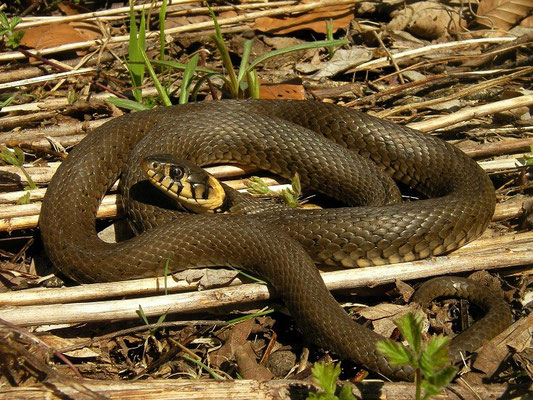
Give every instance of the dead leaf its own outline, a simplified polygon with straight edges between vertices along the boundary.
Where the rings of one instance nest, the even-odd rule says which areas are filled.
[[[509,347],[513,348],[518,353],[523,351],[529,347],[533,336],[533,313],[514,323],[508,328],[490,341],[477,351],[478,354],[472,366],[490,376],[498,369],[501,363],[509,354]]]
[[[260,99],[286,99],[303,100],[306,98],[305,94],[305,90],[302,85],[286,84],[279,84],[275,85],[260,85]]]
[[[412,296],[414,292],[414,289],[408,284],[402,281],[397,279],[395,282],[396,289],[400,295],[401,295],[403,300],[407,303]]]
[[[78,27],[83,25],[84,28],[80,30],[76,29],[73,24],[58,23],[60,24],[52,24],[34,27],[26,29],[25,33],[20,42],[21,45],[30,48],[41,49],[53,47],[71,43],[81,42],[99,37],[102,35],[97,31],[88,29],[91,24],[84,23],[84,24],[77,23]]]
[[[296,16],[274,17],[257,18],[252,28],[264,32],[279,34],[284,34],[299,30],[310,29],[318,33],[326,34],[327,31],[326,26],[327,21],[333,20],[333,32],[347,27],[354,17],[355,5],[341,5],[337,6],[332,6],[317,8]],[[306,0],[301,3],[307,3],[312,2],[311,0]]]
[[[525,18],[533,8],[533,2],[530,0],[482,0],[478,7],[476,20],[479,24],[492,29],[496,28],[498,29],[507,30]]]
[[[314,79],[328,78],[344,72],[361,64],[370,60],[373,56],[371,51],[362,47],[353,47],[349,49],[337,49],[331,60],[318,64],[320,65],[312,66],[318,70],[312,77]],[[300,64],[296,67],[299,68]]]
[[[85,339],[75,338],[67,339],[48,333],[38,337],[49,346],[54,349],[58,349],[67,347],[71,347],[76,344],[82,342],[86,341]],[[62,353],[70,357],[81,358],[94,358],[99,356],[100,354],[91,349],[87,347],[81,347],[81,348]]]
[[[246,379],[252,379],[265,380],[272,379],[273,375],[263,366],[257,362],[257,357],[251,346],[250,342],[247,339],[250,334],[256,327],[257,324],[255,319],[250,319],[234,325],[228,330],[223,330],[219,338],[225,342],[223,346],[217,350],[210,353],[209,357],[211,364],[220,367],[223,363],[235,359],[238,365],[240,374]]]
[[[244,379],[263,380],[271,380],[274,376],[267,368],[257,362],[256,355],[251,346],[250,341],[240,345],[235,348],[235,356],[239,369],[240,374]]]
[[[412,4],[399,11],[389,23],[387,26],[387,31],[397,31],[406,30],[414,35],[429,39],[435,39],[462,31],[460,26],[466,26],[466,22],[451,8],[439,3],[430,1],[425,1]]]
[[[387,303],[383,303],[378,305],[360,310],[358,313],[365,318],[371,320],[374,328],[374,331],[386,337],[390,337],[396,326],[393,322],[409,312],[413,312],[425,316],[425,315],[415,304],[405,305],[398,305]]]
[[[532,15],[528,17],[527,17],[520,22],[520,27],[529,28],[533,27],[533,15]]]
[[[72,2],[68,1],[62,1],[57,4],[58,9],[59,9],[66,15],[76,15],[90,12],[91,10],[79,4],[76,4]]]
[[[198,268],[200,269],[190,269],[174,273],[173,278],[178,281],[180,280],[184,280],[189,283],[197,282],[199,290],[206,290],[211,288],[229,285],[239,276],[239,272],[237,271],[226,269]]]
[[[195,23],[203,22],[211,20],[209,15],[196,14],[184,15],[175,15],[171,14],[166,17],[165,24],[168,29],[180,26],[183,26]],[[174,11],[178,12],[178,11],[182,12],[194,8],[195,6],[191,4],[183,4],[178,6],[175,6]]]

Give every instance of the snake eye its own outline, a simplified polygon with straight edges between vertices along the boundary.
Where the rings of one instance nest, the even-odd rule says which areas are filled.
[[[159,162],[155,161],[153,161],[152,164],[152,168],[154,169],[158,169],[160,165]]]
[[[184,174],[184,173],[183,169],[175,166],[174,166],[170,168],[170,173],[169,171],[170,178],[174,180],[178,180],[182,178]]]

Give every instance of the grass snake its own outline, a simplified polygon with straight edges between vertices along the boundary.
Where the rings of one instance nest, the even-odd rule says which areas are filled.
[[[101,282],[162,275],[168,259],[173,270],[204,266],[236,266],[255,273],[269,281],[283,299],[304,335],[315,343],[387,376],[402,379],[412,379],[413,371],[407,367],[392,367],[374,348],[381,336],[351,320],[330,294],[315,267],[314,262],[345,267],[362,267],[415,260],[451,251],[480,236],[494,213],[495,193],[490,179],[476,163],[458,149],[437,138],[343,107],[312,101],[229,100],[158,108],[117,118],[99,127],[78,144],[58,169],[47,190],[40,216],[40,227],[44,245],[50,259],[61,272],[77,282]],[[154,188],[151,192],[139,166],[147,154],[170,153],[201,166],[217,163],[235,163],[252,165],[289,178],[298,172],[303,187],[323,193],[352,207],[302,211],[277,209],[221,215],[197,215],[175,212]],[[487,316],[451,342],[450,351],[455,361],[460,351],[474,351],[486,339],[498,333],[510,323],[510,311],[505,302],[478,284],[459,278],[438,278],[429,282],[414,299],[424,304],[434,295],[457,295],[466,297],[489,310]],[[103,196],[118,177],[130,218],[142,233],[126,241],[114,244],[104,243],[96,236],[95,215]],[[425,196],[424,200],[402,203],[393,180],[404,184]]]

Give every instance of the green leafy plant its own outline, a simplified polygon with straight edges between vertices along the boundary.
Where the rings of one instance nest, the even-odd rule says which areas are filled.
[[[14,99],[14,97],[13,96],[9,96],[9,97],[2,101],[0,101],[0,109],[1,111],[3,107],[6,107],[13,103]]]
[[[165,263],[164,274],[164,295],[168,295],[168,278],[170,263],[170,254]],[[154,327],[150,329],[151,334],[155,334],[159,328],[159,325],[165,321],[167,313],[160,315]],[[148,319],[140,303],[137,312],[138,316],[139,315],[146,325],[150,325]]]
[[[160,53],[159,60],[149,60],[146,55],[145,29],[146,25],[144,10],[141,14],[139,27],[136,23],[132,0],[130,0],[130,32],[129,55],[127,64],[133,86],[133,93],[135,100],[113,98],[107,100],[118,106],[134,110],[142,110],[152,107],[142,103],[142,93],[141,86],[147,70],[157,90],[162,103],[166,105],[170,105],[169,95],[165,86],[161,85],[153,69],[151,64],[159,65],[162,72],[165,67],[176,68],[186,70],[180,88],[180,104],[186,103],[192,95],[195,100],[199,89],[206,80],[216,76],[222,80],[231,97],[236,98],[243,97],[245,93],[252,98],[259,98],[259,82],[255,68],[261,63],[270,58],[290,52],[327,46],[331,48],[347,44],[346,40],[330,40],[305,43],[277,50],[262,56],[249,63],[253,41],[248,39],[243,46],[243,51],[238,73],[233,66],[229,52],[223,38],[215,13],[209,8],[216,32],[210,36],[214,42],[221,57],[225,73],[198,67],[198,56],[194,55],[187,64],[164,60],[164,17],[166,13],[166,1],[162,6],[159,15],[160,41]],[[192,90],[190,88],[194,77],[198,78]],[[198,77],[199,73],[204,75]]]
[[[21,18],[17,16],[13,17],[10,21],[7,17],[5,13],[0,12],[0,37],[2,37],[5,43],[5,46],[12,49],[16,49],[19,45],[20,41],[24,34],[23,30],[15,31],[15,27],[21,22]]]
[[[264,181],[264,180],[259,177],[251,177],[247,183],[249,193],[258,195],[278,197],[282,199],[287,206],[292,207],[296,207],[300,206],[301,186],[299,175],[296,173],[291,180],[291,187],[283,189],[279,192],[272,191]]]
[[[527,154],[525,157],[525,161],[526,165],[533,165],[533,156],[529,156]],[[530,145],[530,152],[533,153],[533,145]]]
[[[354,400],[356,399],[351,390],[350,386],[344,385],[338,392],[337,387],[337,382],[341,371],[340,364],[335,365],[323,363],[315,363],[312,368],[312,380],[322,389],[320,392],[311,394],[306,398],[309,400]]]
[[[33,190],[38,188],[33,180],[26,170],[23,165],[25,162],[25,156],[23,151],[20,148],[16,147],[12,149],[8,148],[3,148],[0,153],[0,159],[9,164],[20,168],[28,183],[29,187],[25,188],[25,190]],[[30,201],[30,194],[29,192],[16,201],[20,204],[28,204]]]
[[[449,338],[442,335],[432,336],[426,343],[422,343],[422,317],[411,312],[394,322],[402,336],[408,342],[408,347],[400,343],[387,339],[377,343],[377,349],[389,359],[390,364],[394,366],[411,365],[415,371],[416,399],[428,399],[432,396],[437,395],[451,382],[457,372],[457,368],[449,364],[450,360],[448,353]],[[421,398],[422,387],[426,391]]]

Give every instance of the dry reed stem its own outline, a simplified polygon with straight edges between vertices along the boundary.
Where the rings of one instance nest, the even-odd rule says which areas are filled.
[[[443,50],[452,50],[460,48],[474,46],[483,44],[500,43],[511,42],[517,39],[516,37],[512,37],[485,38],[471,39],[466,40],[442,43],[425,46],[415,49],[405,51],[392,54],[393,59],[398,63],[404,60],[410,60],[414,57],[422,56]],[[377,59],[364,63],[348,71],[349,72],[354,72],[375,69],[390,66],[390,61],[388,57],[382,57]]]
[[[292,6],[279,7],[273,10],[267,10],[250,13],[234,17],[222,18],[218,20],[220,26],[235,24],[256,19],[262,17],[293,14],[334,5],[349,4],[355,4],[360,0],[323,0],[319,2],[315,2]],[[108,38],[98,39],[62,45],[45,49],[34,51],[34,54],[42,56],[64,51],[77,50],[97,45],[104,45],[108,46],[112,44],[125,42],[129,41],[129,35],[121,35]],[[167,35],[208,29],[213,27],[213,21],[207,21],[166,29],[165,34]],[[16,52],[6,52],[0,55],[0,62],[9,61],[26,58],[22,53]],[[159,37],[159,31],[151,31],[146,33],[146,39]]]
[[[528,67],[519,71],[475,84],[467,86],[462,89],[456,88],[455,92],[446,96],[424,101],[403,105],[379,112],[375,114],[377,117],[384,118],[406,111],[411,111],[438,104],[468,96],[498,85],[502,85],[508,83],[515,78],[529,74],[533,72],[533,67]]]
[[[0,293],[0,306],[20,306],[44,304],[69,303],[80,302],[134,295],[139,296],[164,293],[165,281],[163,277],[155,277],[118,282],[89,284],[73,287],[28,289],[21,291]],[[448,256],[392,265],[407,274],[403,279],[418,279],[426,276],[422,275],[432,266],[439,269],[440,273],[453,273],[470,272],[465,263],[456,268],[456,258],[466,257],[470,259],[475,255],[495,253],[495,248],[505,248],[506,252],[514,254],[523,250],[533,255],[533,248],[527,249],[533,242],[533,232],[527,232],[518,234],[508,234],[496,237],[483,237],[457,250]],[[353,288],[344,284],[346,276],[356,274],[356,283],[363,279],[366,283],[377,284],[388,283],[396,276],[388,271],[392,266],[384,266],[359,269],[344,269],[332,272],[322,272],[330,290]],[[179,279],[174,279],[169,276],[166,283],[168,293],[196,291],[200,286],[200,275],[209,273],[210,269],[200,269],[193,280],[186,275]],[[214,285],[219,285],[228,281],[227,275],[217,276],[215,271],[214,276],[210,281]],[[243,284],[238,275],[226,285],[234,286]],[[515,259],[511,257],[509,264],[503,266],[511,266],[518,261],[523,260],[521,256]],[[450,257],[452,261],[451,270],[441,269],[448,262]],[[480,261],[478,261],[472,269],[483,269]],[[352,287],[361,287],[366,284],[362,282]],[[501,268],[496,266],[492,268]]]
[[[420,122],[408,124],[409,127],[424,132],[433,131],[440,128],[447,127],[454,124],[474,118],[483,116],[520,107],[533,105],[533,95],[525,95],[475,107],[467,108],[449,115],[443,116]]]
[[[266,286],[258,284],[247,284],[239,286],[206,290],[199,292],[162,295],[123,300],[95,301],[80,303],[42,305],[45,301],[42,296],[40,304],[17,307],[12,306],[0,308],[0,317],[17,325],[66,324],[74,323],[132,319],[139,318],[137,312],[140,305],[147,316],[155,316],[163,314],[200,312],[219,307],[266,300],[271,298],[271,294]],[[401,280],[409,280],[420,279],[439,275],[464,273],[482,270],[506,268],[530,264],[533,254],[533,233],[529,232],[522,234],[511,234],[502,236],[498,242],[491,240],[487,249],[479,244],[468,251],[468,247],[460,252],[425,260],[377,267],[335,271],[321,274],[329,290],[349,289],[360,287],[373,287]],[[50,289],[54,291],[62,290],[63,303],[67,297],[65,289]],[[162,292],[160,281],[156,285],[154,277],[152,285],[158,287],[158,293]],[[98,290],[106,289],[106,284],[94,284],[100,285]],[[76,287],[69,291],[73,296]],[[122,284],[116,282],[112,284],[118,287]],[[86,289],[92,285],[85,285]]]
[[[52,23],[64,23],[76,21],[88,21],[93,20],[110,21],[129,18],[130,7],[120,7],[111,9],[73,15],[41,17],[26,17],[22,18],[22,22],[17,25],[17,29],[24,29],[30,27],[44,25]],[[226,6],[211,5],[211,9],[216,12],[220,12],[234,10],[242,10],[262,8],[270,8],[297,4],[297,1],[277,1],[266,3],[254,3]],[[172,15],[182,15],[202,13],[209,14],[209,9],[206,7],[199,7],[184,10],[181,8],[184,4],[201,2],[197,0],[173,0],[167,5],[166,12],[167,16]],[[134,11],[149,10],[153,12],[160,10],[162,2],[137,5],[133,7]],[[110,16],[110,20],[105,18]]]

